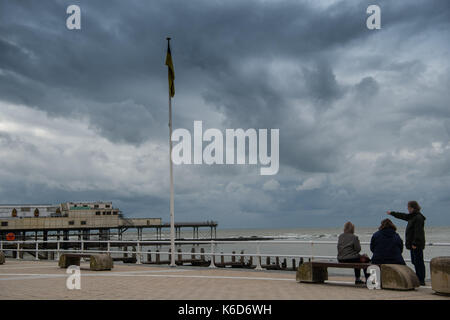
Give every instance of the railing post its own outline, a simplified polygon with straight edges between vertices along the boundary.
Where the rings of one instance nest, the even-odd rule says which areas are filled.
[[[160,257],[159,250],[156,250],[156,257],[155,255],[156,264],[159,264],[160,262]]]
[[[4,240],[0,239],[0,251],[3,251],[3,241]]]
[[[110,253],[110,242],[108,239],[107,244],[107,252]]]
[[[20,243],[18,240],[17,245],[16,259],[19,260],[20,260]]]
[[[137,254],[136,258],[137,258],[136,264],[141,264],[141,254],[140,243],[141,242],[137,241],[137,249],[136,256]]]
[[[83,236],[81,239],[81,253],[84,253],[84,245]]]
[[[57,241],[57,258],[58,262],[60,258],[60,243],[58,239]]]
[[[215,249],[215,244],[213,239],[211,242],[211,259],[210,266],[208,267],[212,268],[216,268],[214,261],[215,257],[214,251]]]
[[[257,245],[256,249],[257,253],[256,262],[256,266],[255,270],[263,270],[262,265],[261,267],[261,262],[260,247],[260,243],[258,242],[255,244]]]
[[[310,241],[311,249],[311,256],[310,260],[311,259],[310,261],[312,262],[313,261],[314,249],[313,251],[314,247],[314,242],[312,241]]]
[[[36,241],[35,248],[35,260],[39,260],[39,245],[38,241]]]

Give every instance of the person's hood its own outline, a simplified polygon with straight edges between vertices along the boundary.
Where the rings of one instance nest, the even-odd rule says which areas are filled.
[[[416,211],[412,213],[415,215],[421,215],[424,221],[425,219],[426,221],[426,218],[420,211]]]
[[[380,230],[380,233],[384,235],[383,236],[391,238],[392,236],[393,238],[396,233],[396,231],[390,228],[388,228]]]

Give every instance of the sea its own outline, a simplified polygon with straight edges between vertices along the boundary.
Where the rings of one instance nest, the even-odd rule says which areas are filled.
[[[254,238],[270,239],[274,241],[259,241],[259,249],[262,256],[262,264],[266,263],[267,256],[272,256],[271,263],[275,262],[275,256],[280,256],[280,262],[286,259],[288,267],[292,267],[292,259],[289,255],[300,256],[304,255],[307,262],[307,256],[322,257],[335,257],[337,253],[336,244],[339,236],[342,232],[342,227],[338,228],[298,228],[276,229],[217,229],[217,238],[223,239]],[[424,251],[424,259],[426,260],[427,278],[430,276],[429,265],[428,261],[437,256],[450,256],[450,227],[429,227],[425,229],[427,245]],[[256,244],[252,242],[241,241],[215,244],[215,252],[224,254],[233,252],[240,253],[243,249],[244,253],[257,253]],[[365,253],[371,257],[369,244],[373,233],[377,231],[377,227],[363,227],[355,229],[355,233],[359,238],[362,244],[362,249],[361,253]],[[176,247],[184,252],[190,252],[193,246],[198,253],[201,247],[205,248],[205,252],[209,252],[211,248],[210,244],[196,245],[189,244]],[[193,238],[192,229],[187,228],[181,232],[181,238],[188,240]],[[206,228],[203,230],[199,228],[199,238],[210,240],[210,230]],[[143,232],[143,240],[155,240],[157,234],[150,232]],[[334,269],[329,274],[352,274],[352,270],[340,269]],[[408,265],[414,269],[410,262],[410,251],[404,248],[403,255]],[[129,239],[135,240],[137,235],[132,231],[124,234],[124,240]],[[405,229],[402,227],[396,230],[404,241]],[[170,235],[169,230],[165,229],[162,233],[162,238],[169,239]],[[157,250],[168,251],[168,246],[160,246]],[[286,241],[304,241],[307,243],[286,243]],[[156,247],[145,247],[144,250],[156,250]],[[231,257],[227,256],[224,261],[230,261]],[[161,255],[162,260],[169,257]],[[297,266],[300,259],[296,257]],[[221,260],[217,256],[216,261]],[[442,246],[438,244],[447,244]]]

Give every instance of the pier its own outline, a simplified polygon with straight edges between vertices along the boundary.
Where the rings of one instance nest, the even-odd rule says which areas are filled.
[[[87,224],[82,221],[74,223],[65,225],[56,226],[49,223],[37,223],[36,219],[48,219],[46,218],[33,218],[33,225],[22,224],[19,228],[11,227],[6,227],[0,228],[0,240],[6,240],[7,234],[13,233],[16,240],[61,240],[68,240],[72,236],[76,236],[80,240],[90,240],[92,236],[97,236],[99,240],[112,240],[112,235],[116,235],[118,240],[122,240],[124,233],[128,230],[137,230],[137,240],[142,240],[143,230],[148,229],[153,230],[155,235],[155,240],[162,240],[162,230],[171,228],[169,223],[161,223],[161,218],[123,218],[119,217],[121,219],[108,225],[98,225],[94,223]],[[218,236],[216,232],[218,223],[214,221],[207,221],[203,222],[175,222],[175,235],[176,239],[181,239],[181,235],[182,229],[188,228],[192,228],[193,239],[203,239],[206,237],[200,237],[199,229],[205,229],[210,234],[205,238],[214,239]]]

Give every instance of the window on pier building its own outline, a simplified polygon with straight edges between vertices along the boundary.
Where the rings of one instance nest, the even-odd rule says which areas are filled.
[[[8,222],[4,221],[2,221],[1,224],[2,227],[8,226]]]
[[[102,213],[99,211],[98,211],[94,214],[99,215]]]
[[[34,215],[35,217],[39,217],[39,211],[37,207],[34,211]]]
[[[11,214],[12,217],[17,217],[17,211],[14,207]]]
[[[72,220],[73,221],[69,221],[68,224],[70,225],[74,225],[74,221]]]
[[[94,204],[94,208],[99,208],[99,205],[97,203],[95,206]]]
[[[111,211],[107,211],[106,213],[107,215],[111,215]]]
[[[86,221],[81,221],[81,225],[86,225]]]

